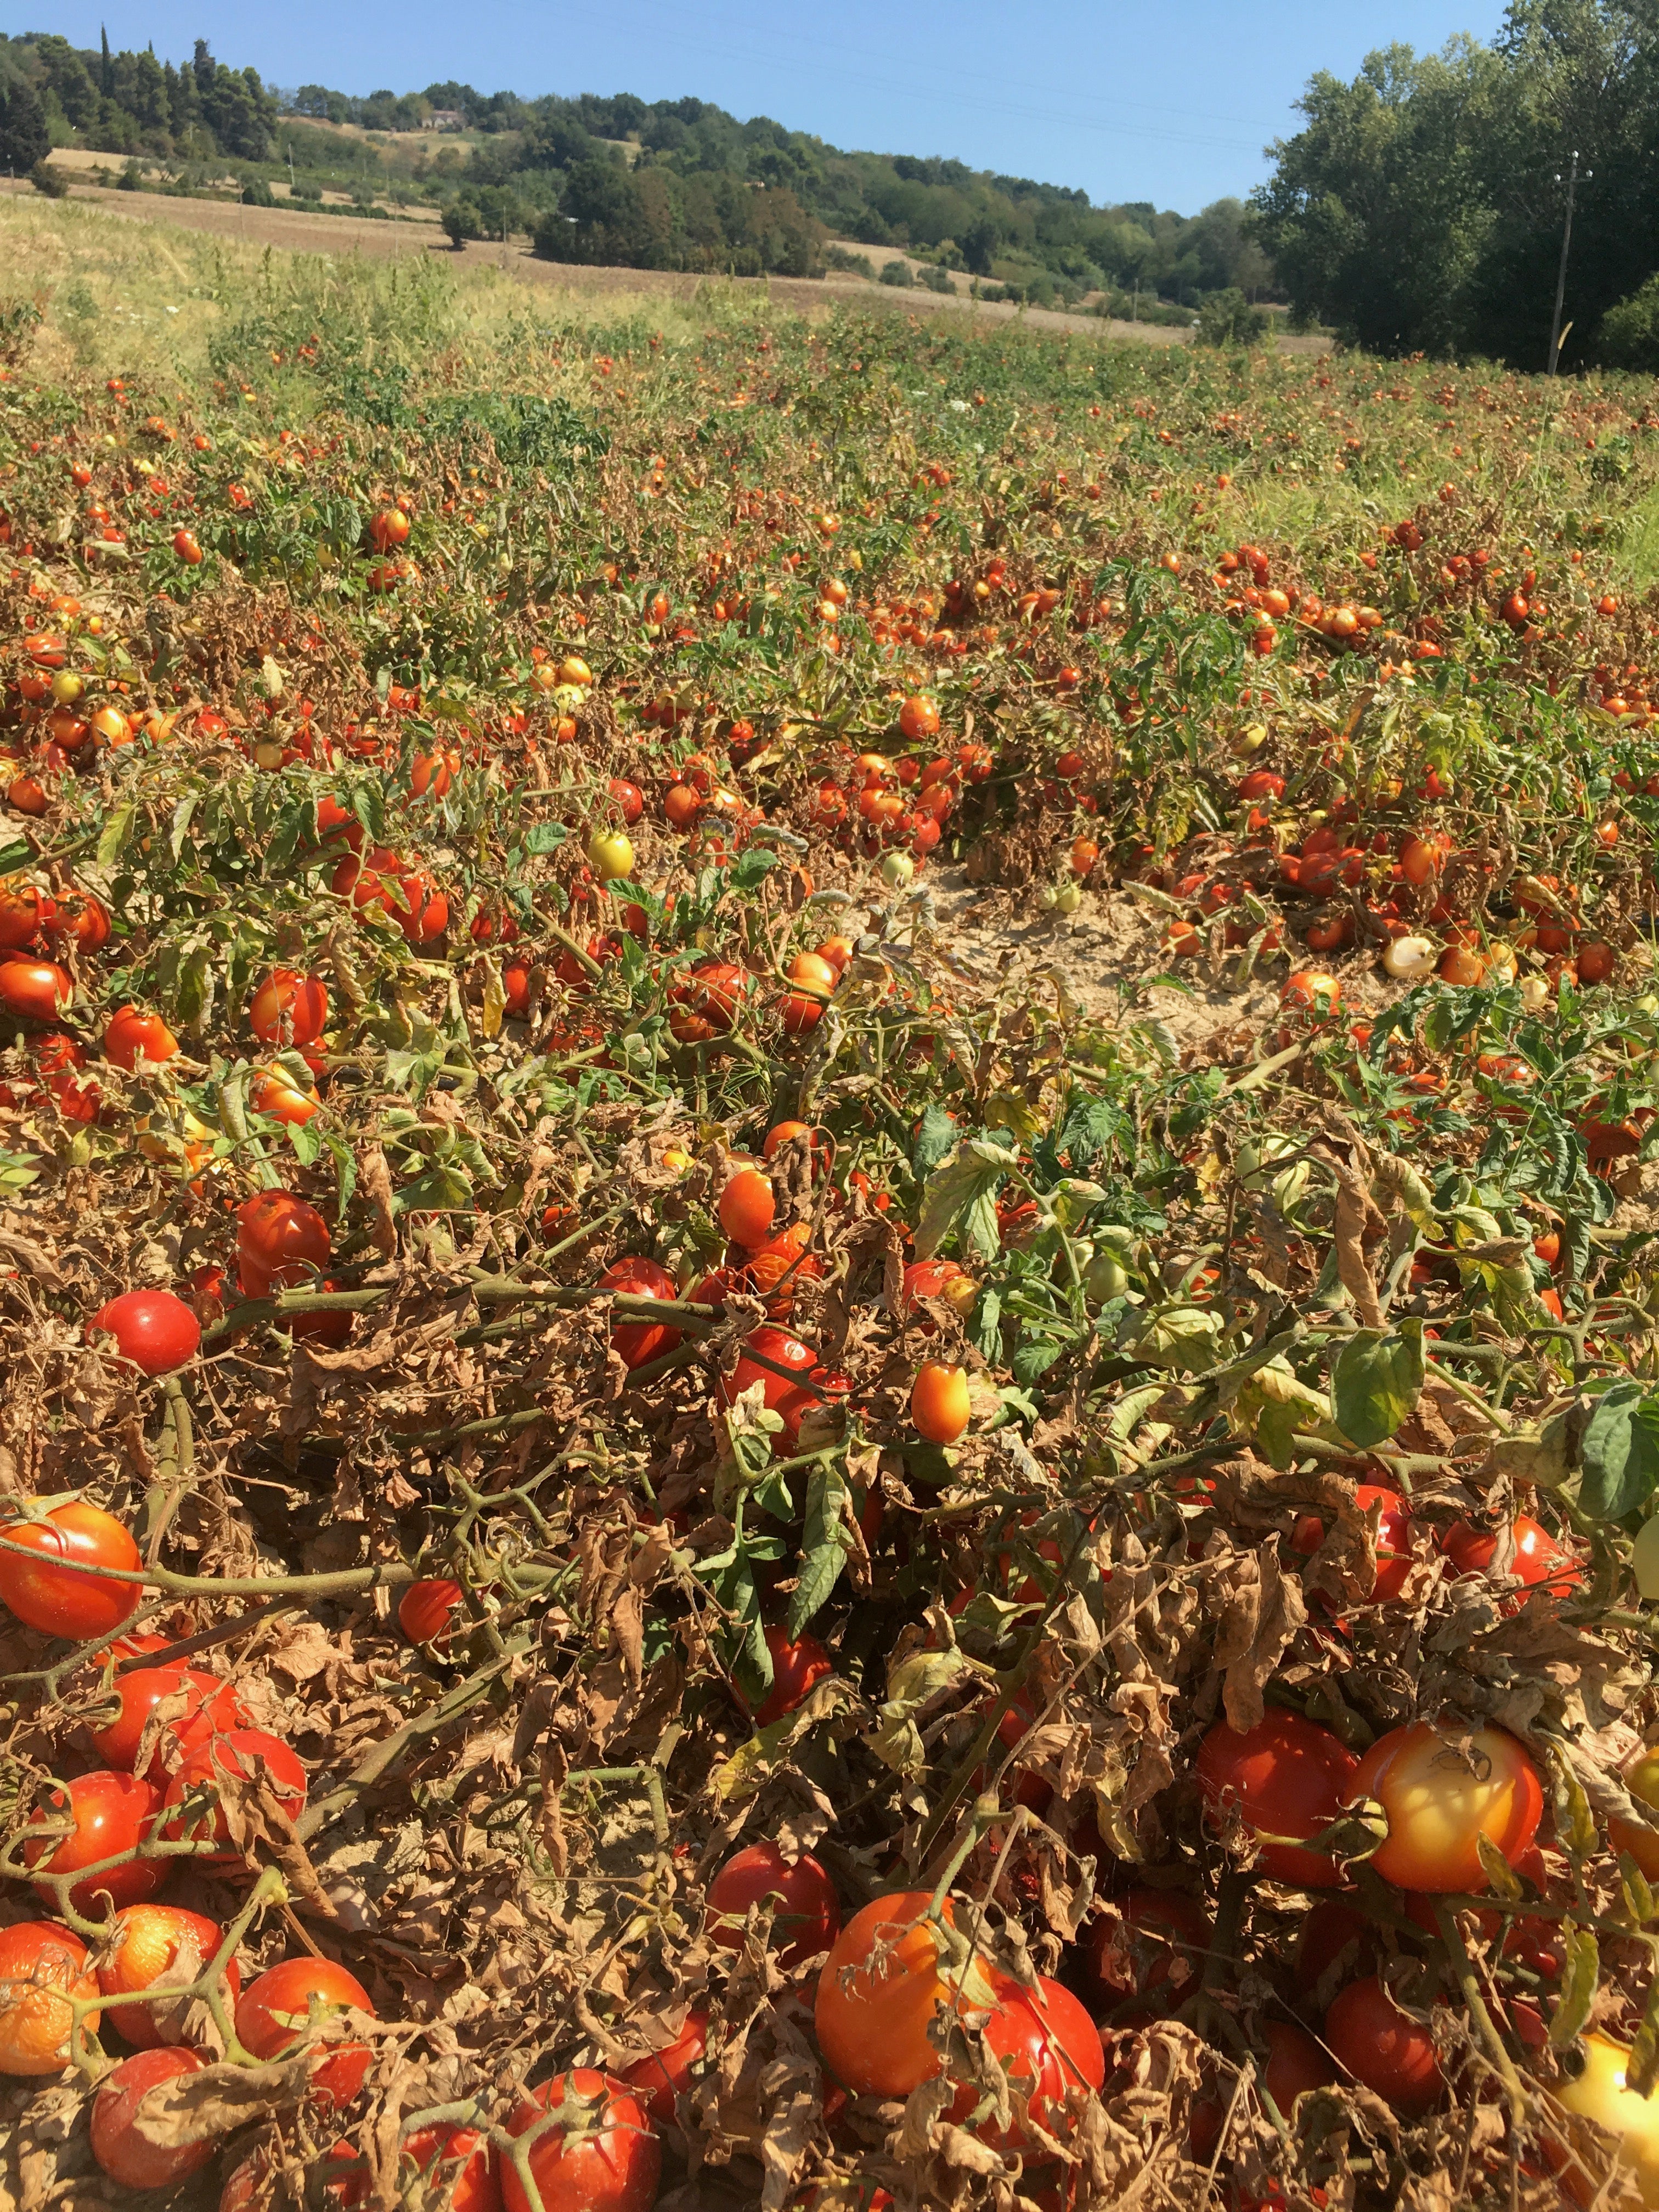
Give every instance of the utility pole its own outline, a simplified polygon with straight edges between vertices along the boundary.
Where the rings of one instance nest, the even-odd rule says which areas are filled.
[[[1553,308],[1547,373],[1552,379],[1557,374],[1565,284],[1578,171],[1579,151],[1572,150],[1567,181],[1567,199]],[[1595,173],[1588,168],[1584,173],[1587,181]],[[1554,180],[1559,184],[1563,180],[1559,172]]]

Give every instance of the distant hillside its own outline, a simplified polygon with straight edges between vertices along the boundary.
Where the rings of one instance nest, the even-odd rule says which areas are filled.
[[[833,238],[870,248],[870,274],[915,281],[898,251],[927,264],[921,276],[941,289],[971,282],[1044,305],[1097,296],[1103,307],[1193,307],[1224,289],[1273,297],[1272,267],[1248,234],[1243,204],[1225,199],[1189,218],[1141,203],[1097,208],[1082,191],[969,169],[953,159],[844,151],[763,117],[744,122],[696,98],[647,103],[632,95],[522,98],[447,81],[403,96],[382,90],[363,100],[312,84],[287,94],[218,63],[199,40],[191,63],[179,68],[144,53],[78,51],[60,37],[32,33],[0,42],[0,97],[36,102],[52,141],[161,165],[171,189],[204,189],[208,165],[229,163],[248,197],[345,189],[362,205],[422,200],[440,206],[456,238],[528,232],[555,258],[677,270],[821,275]],[[0,112],[0,166],[9,160]]]

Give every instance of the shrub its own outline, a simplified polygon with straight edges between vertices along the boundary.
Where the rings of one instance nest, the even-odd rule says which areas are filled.
[[[1603,316],[1595,342],[1595,356],[1603,366],[1650,374],[1659,373],[1659,274],[1655,275],[1636,291],[1611,307]]]
[[[882,284],[902,289],[913,288],[915,280],[907,261],[895,258],[884,264],[880,271],[879,281]]]
[[[68,180],[63,173],[53,169],[48,161],[43,159],[36,162],[28,173],[30,180],[36,190],[49,198],[55,199],[67,196],[69,190]]]
[[[254,178],[245,183],[240,196],[241,204],[262,207],[270,207],[276,204],[270,184],[263,178]],[[121,180],[124,189],[138,189],[136,167],[131,167]]]
[[[1212,293],[1200,305],[1195,328],[1196,342],[1212,347],[1247,346],[1260,343],[1267,335],[1268,318],[1264,311],[1248,303],[1242,290],[1235,287]]]
[[[828,267],[836,270],[857,276],[871,283],[876,282],[876,273],[873,264],[867,255],[852,252],[840,245],[831,245],[827,250],[826,258]]]
[[[955,295],[957,288],[950,274],[942,267],[929,264],[921,271],[920,281],[924,287],[936,293]]]

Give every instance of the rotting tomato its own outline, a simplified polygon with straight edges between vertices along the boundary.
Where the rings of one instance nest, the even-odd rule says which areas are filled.
[[[1389,1817],[1389,1834],[1370,1863],[1377,1873],[1400,1887],[1416,1892],[1478,1892],[1488,1887],[1477,1840],[1482,1836],[1512,1864],[1533,1840],[1544,1805],[1538,1771],[1521,1742],[1505,1730],[1490,1726],[1458,1733],[1419,1723],[1389,1731],[1367,1750],[1352,1774],[1350,1795],[1376,1798]]]
[[[1331,1731],[1281,1708],[1270,1707],[1256,1727],[1241,1734],[1220,1722],[1204,1738],[1194,1765],[1212,1817],[1223,1818],[1235,1810],[1245,1828],[1263,1839],[1259,1863],[1270,1877],[1295,1886],[1318,1888],[1336,1887],[1343,1878],[1336,1860],[1302,1845],[1338,1821],[1344,1802],[1352,1796],[1358,1760]]]
[[[74,2017],[70,1998],[95,2002],[99,1993],[86,1945],[67,1928],[56,1922],[24,1921],[0,1930],[0,2074],[27,2077],[59,2074],[70,2063]],[[95,2034],[100,2015],[95,2010],[83,2016],[82,2033]]]
[[[0,1521],[0,1538],[6,1546],[25,1546],[33,1557],[0,1549],[0,1601],[27,1625],[48,1633],[82,1640],[110,1635],[135,1612],[142,1596],[142,1583],[105,1579],[95,1569],[137,1576],[143,1565],[137,1546],[124,1524],[100,1509],[78,1498],[38,1500]]]
[[[185,2028],[189,2002],[175,1993],[200,1979],[222,1942],[222,1929],[208,1917],[181,1906],[142,1902],[118,1911],[109,1940],[101,1947],[96,1966],[98,1989],[106,2001],[104,2017],[128,2042],[140,2048],[177,2043]],[[233,2011],[240,1984],[240,1969],[233,1957],[222,1970],[219,1984],[222,1998]]]
[[[207,2063],[201,2054],[185,2046],[165,2045],[146,2050],[120,2062],[100,2085],[93,2102],[89,2132],[94,2155],[105,2173],[123,2187],[143,2191],[172,2187],[210,2163],[218,2153],[218,2140],[210,2135],[166,2145],[139,2131],[138,2118],[149,2092],[171,2081],[199,2071]]]

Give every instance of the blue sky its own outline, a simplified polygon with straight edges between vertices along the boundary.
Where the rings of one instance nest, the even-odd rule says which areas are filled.
[[[286,0],[282,7],[229,6],[218,0],[52,6],[0,15],[6,30],[58,29],[78,45],[96,46],[101,21],[115,46],[153,44],[162,58],[185,58],[204,34],[219,58],[285,86],[317,81],[350,93],[416,89],[447,77],[522,94],[632,91],[648,100],[696,94],[744,118],[761,112],[846,147],[952,155],[976,167],[1086,189],[1096,202],[1139,198],[1189,212],[1226,192],[1243,193],[1267,172],[1262,147],[1296,125],[1291,103],[1315,70],[1351,76],[1368,49],[1395,40],[1431,49],[1460,30],[1490,38],[1502,14],[1492,0],[1399,0],[1361,24],[1312,0],[1269,0],[1248,9],[1229,0],[1187,0],[1179,9],[1104,0],[1050,0],[1040,9],[1010,0],[956,0],[950,7],[852,0],[799,14],[752,0],[705,0],[690,9],[665,0],[606,0],[599,8],[486,3],[463,9],[433,0]]]

